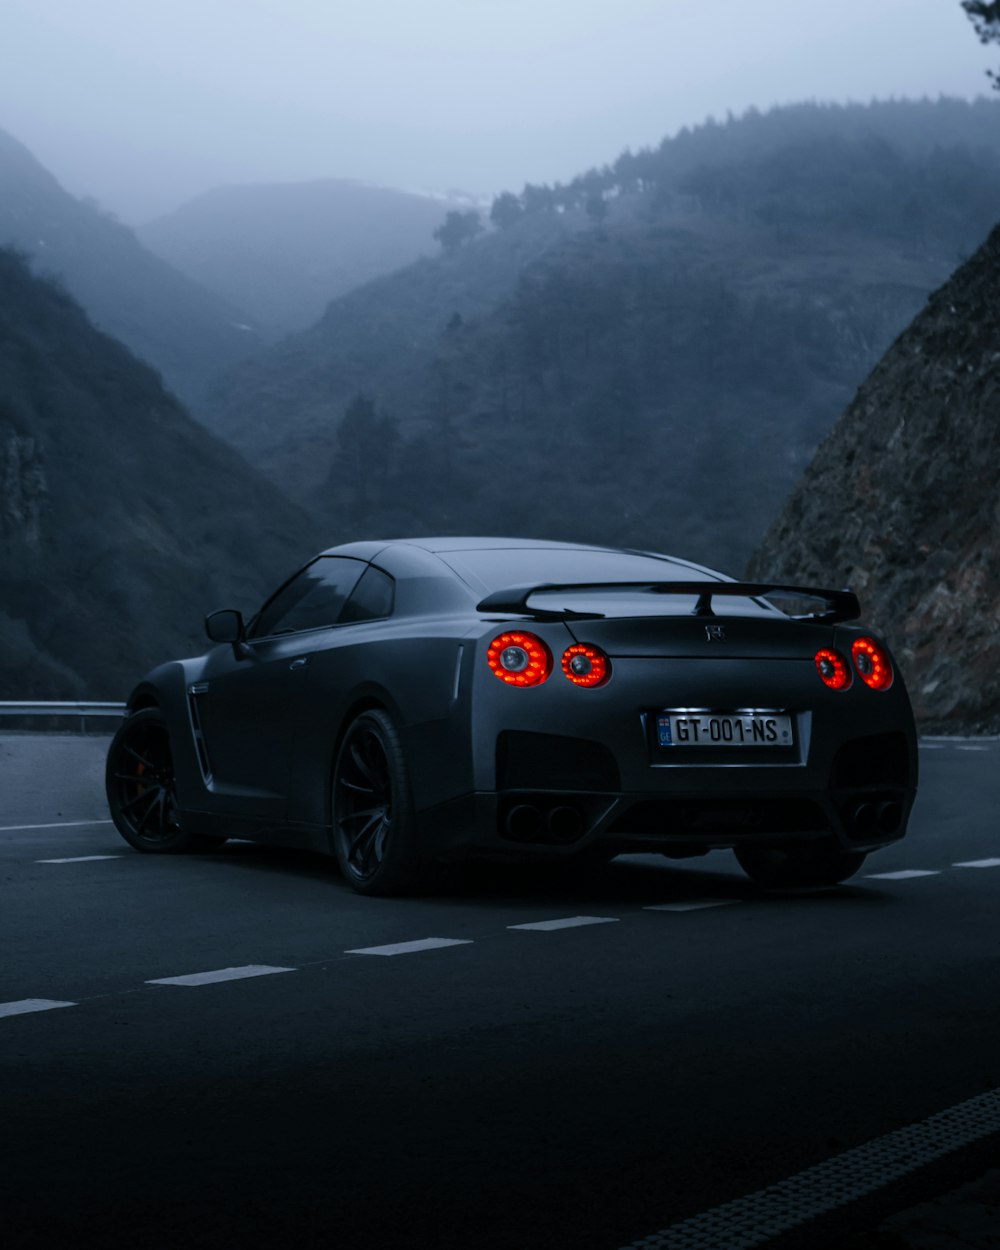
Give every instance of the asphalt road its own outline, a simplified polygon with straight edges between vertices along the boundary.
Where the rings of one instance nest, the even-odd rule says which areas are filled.
[[[842,1162],[869,1178],[900,1130],[1000,1087],[1000,741],[923,743],[921,792],[907,839],[870,859],[854,882],[832,890],[759,896],[725,853],[679,864],[656,857],[626,857],[586,878],[519,869],[479,868],[434,898],[371,901],[354,896],[324,858],[233,842],[214,855],[151,858],[131,851],[107,822],[100,793],[102,739],[0,736],[0,1236],[9,1247],[433,1247],[445,1250],[615,1250],[680,1224],[652,1246],[841,1250],[882,1217],[997,1164],[1000,1120],[979,1117],[979,1129],[944,1146],[913,1150],[872,1189],[837,1172]],[[817,1213],[808,1222],[760,1221],[755,1243],[715,1231],[720,1207],[805,1174]],[[701,1241],[683,1222],[708,1212]]]

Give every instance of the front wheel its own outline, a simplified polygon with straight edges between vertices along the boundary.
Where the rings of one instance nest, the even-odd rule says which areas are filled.
[[[409,782],[400,737],[390,717],[380,709],[371,709],[358,715],[348,726],[335,760],[332,788],[332,826],[333,848],[344,878],[356,892],[368,895],[400,894],[413,890],[424,877],[425,867],[416,850]]]
[[[859,870],[866,858],[866,853],[845,851],[835,842],[806,844],[787,850],[748,847],[735,852],[739,864],[754,883],[764,889],[781,888],[832,886],[847,880]]]
[[[106,793],[112,818],[121,836],[137,850],[149,853],[173,853],[214,849],[226,839],[197,834],[186,828],[177,801],[169,732],[162,711],[152,706],[129,715],[117,732],[109,748],[106,769]]]

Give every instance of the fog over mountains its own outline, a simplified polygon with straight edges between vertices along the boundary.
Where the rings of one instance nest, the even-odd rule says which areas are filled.
[[[433,261],[423,261],[333,301],[318,324],[229,373],[202,414],[206,421],[345,537],[374,532],[509,532],[663,547],[728,569],[740,568],[819,443],[882,352],[1000,216],[1000,104],[943,101],[844,107],[798,106],[697,128],[646,152],[630,153],[561,187],[530,187],[508,198],[504,226]],[[370,401],[371,435],[344,414],[359,394]],[[359,465],[372,466],[359,486]]]
[[[319,319],[330,301],[376,277],[402,267],[438,249],[431,236],[453,202],[343,180],[329,179],[303,183],[219,187],[136,230],[141,243],[183,273],[229,300],[271,337],[304,329]]]
[[[390,192],[340,185],[220,189],[156,225],[186,255],[187,277],[94,207],[72,199],[17,141],[0,134],[0,236],[29,256],[0,253],[0,697],[118,697],[147,663],[200,646],[200,613],[227,602],[252,612],[265,588],[321,547],[365,535],[497,532],[661,548],[738,573],[752,552],[759,575],[855,585],[897,648],[927,723],[993,724],[1000,711],[995,682],[996,445],[997,237],[978,250],[1000,218],[1000,101],[942,101],[842,107],[803,105],[699,127],[559,185],[528,186],[497,199],[493,227],[442,253],[430,237],[450,208]],[[420,258],[337,295],[337,284],[395,256],[367,228]],[[266,349],[252,324],[268,331],[325,307],[315,323]],[[818,457],[786,512],[781,511],[819,446]],[[955,652],[958,625],[971,657]],[[193,421],[171,392],[191,401]]]
[[[246,324],[246,315],[143,248],[132,231],[119,224],[94,205],[70,196],[18,141],[0,129],[0,247],[13,247],[30,257],[34,271],[56,278],[81,302],[96,325],[121,340],[168,378],[171,388],[187,402],[199,402],[209,380],[221,369],[253,352],[258,336]]]

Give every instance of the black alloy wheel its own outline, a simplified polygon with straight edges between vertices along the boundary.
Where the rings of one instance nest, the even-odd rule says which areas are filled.
[[[168,729],[159,708],[145,708],[129,716],[118,730],[109,749],[106,772],[106,791],[112,818],[122,837],[137,850],[150,853],[173,853],[216,848],[226,839],[196,834],[186,829],[177,803],[173,762]]]
[[[764,889],[824,887],[840,884],[858,871],[866,859],[866,853],[845,851],[833,840],[805,844],[787,850],[749,847],[736,850],[736,857],[743,870],[754,883]]]
[[[344,878],[356,892],[371,895],[399,894],[413,889],[423,877],[423,868],[414,846],[412,809],[408,779],[399,735],[387,713],[375,707],[358,715],[350,724],[341,742],[334,767],[332,800],[333,848]]]

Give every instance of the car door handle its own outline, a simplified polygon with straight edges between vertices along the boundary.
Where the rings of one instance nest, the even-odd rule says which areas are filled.
[[[289,668],[292,670],[305,668],[309,663],[309,657],[300,657],[295,659],[290,663]]]

